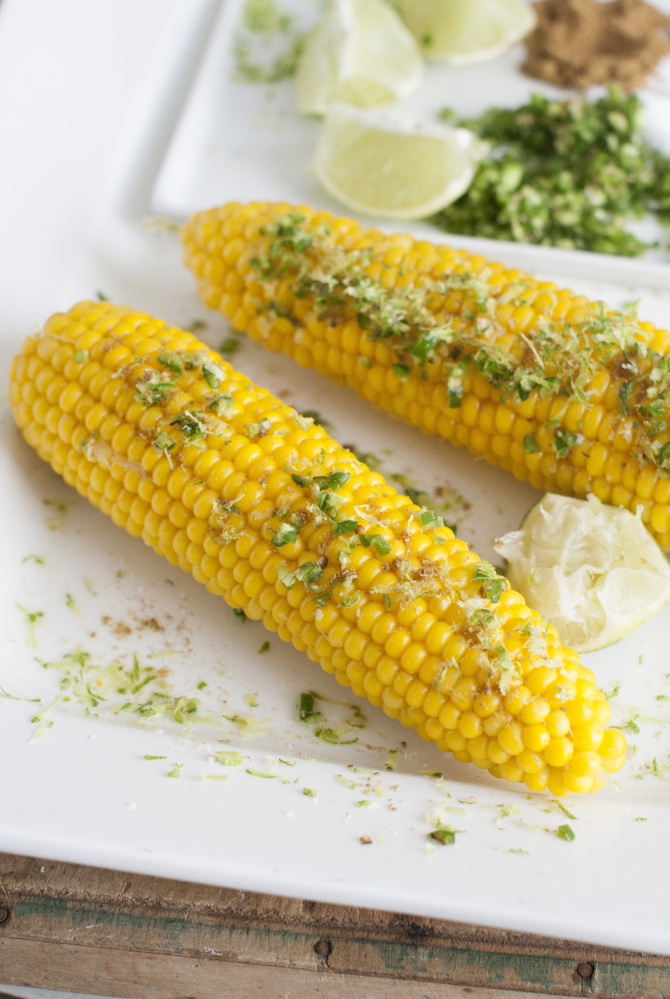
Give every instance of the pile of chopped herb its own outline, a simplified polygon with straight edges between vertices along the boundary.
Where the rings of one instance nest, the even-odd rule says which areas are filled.
[[[670,159],[648,145],[642,138],[642,102],[635,94],[625,95],[619,87],[613,85],[605,96],[592,103],[582,98],[555,102],[538,93],[528,103],[516,109],[492,108],[479,118],[460,123],[491,143],[491,154],[482,161],[468,193],[432,218],[434,223],[448,232],[636,257],[653,245],[643,242],[626,228],[628,223],[652,212],[665,224],[670,224]],[[454,117],[447,109],[442,117]]]

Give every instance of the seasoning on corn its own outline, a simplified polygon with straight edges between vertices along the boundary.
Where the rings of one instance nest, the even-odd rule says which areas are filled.
[[[509,586],[431,513],[399,493],[318,427],[239,373],[190,334],[147,315],[104,302],[84,302],[50,319],[42,333],[29,337],[12,368],[11,397],[14,415],[26,438],[63,478],[113,519],[253,619],[259,619],[352,690],[454,756],[535,791],[547,789],[554,795],[598,790],[604,774],[618,770],[625,760],[625,739],[619,731],[605,728],[611,712],[591,673]]]
[[[387,236],[351,221],[284,204],[232,204],[195,215],[181,230],[186,262],[194,273],[204,302],[229,318],[234,328],[357,390],[366,399],[428,432],[438,433],[543,490],[583,497],[590,493],[605,501],[641,514],[663,548],[670,546],[670,334],[633,318],[470,253],[398,235]]]

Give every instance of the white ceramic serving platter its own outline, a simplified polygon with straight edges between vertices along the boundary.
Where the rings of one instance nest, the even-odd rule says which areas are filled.
[[[632,755],[625,772],[595,796],[568,798],[569,819],[549,797],[524,793],[450,759],[364,703],[365,728],[351,730],[349,745],[328,745],[297,717],[300,692],[316,690],[329,725],[341,731],[352,697],[302,655],[253,622],[240,623],[224,603],[115,526],[62,483],[21,441],[3,396],[0,471],[4,539],[0,602],[0,724],[7,763],[0,776],[0,849],[233,887],[447,918],[670,954],[667,898],[670,874],[666,830],[670,821],[670,673],[666,654],[670,609],[619,645],[584,658],[611,697],[616,724],[628,726]],[[183,325],[204,320],[203,338],[216,345],[230,331],[200,305],[172,234],[142,224],[158,204],[151,192],[175,120],[188,67],[182,48],[197,50],[213,4],[175,2],[154,39],[151,66],[125,107],[133,109],[76,267],[48,306],[49,312],[101,293]],[[319,410],[340,440],[379,457],[387,474],[399,473],[452,507],[449,516],[481,556],[495,559],[492,539],[515,526],[538,494],[508,475],[371,409],[351,393],[249,342],[235,356],[237,366],[302,410]],[[113,694],[85,715],[80,703],[86,692],[61,687],[64,656],[85,652],[93,685],[113,662],[155,669],[173,697],[199,697],[205,723],[183,724],[112,710],[125,699]],[[635,287],[586,274],[570,281],[579,290],[616,304],[639,297],[642,317],[668,324],[670,294],[641,279]],[[3,370],[36,316],[30,303],[19,308],[15,288],[6,289],[13,319],[3,337]],[[564,282],[563,257],[540,253],[532,264],[535,272]],[[454,846],[441,847],[427,838],[436,815],[458,830]],[[307,175],[304,189],[287,186],[285,197],[323,202]],[[276,158],[269,158],[261,197],[274,196]],[[224,767],[213,758],[221,750],[241,753],[242,764]],[[556,829],[567,822],[576,834],[572,843],[558,838]],[[390,750],[398,750],[394,770],[386,770]],[[36,224],[53,228],[56,210]],[[31,191],[16,194],[29,206]]]

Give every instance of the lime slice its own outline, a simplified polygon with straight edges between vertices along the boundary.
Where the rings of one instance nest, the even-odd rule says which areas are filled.
[[[398,0],[397,6],[403,19],[419,43],[426,57],[432,61],[442,61],[457,65],[463,65],[495,58],[522,39],[536,24],[536,14],[527,0]]]
[[[556,628],[562,641],[579,652],[595,651],[626,637],[656,613],[670,598],[670,567],[661,550],[640,519],[624,509],[603,504],[594,495],[582,500],[547,493],[527,514],[518,531],[511,532],[496,542],[495,548],[507,561],[507,575],[512,585],[545,620]]]
[[[471,132],[461,128],[440,128],[422,129],[416,126],[404,126],[373,113],[357,111],[339,106],[327,118],[322,130],[313,162],[313,169],[325,189],[335,198],[354,211],[373,216],[404,220],[421,218],[436,212],[461,196],[471,183],[479,160],[489,148]]]
[[[342,102],[365,108],[391,103],[408,96],[420,85],[424,69],[424,62],[415,40],[394,9],[383,0],[335,0],[321,21],[308,37],[298,65],[295,81],[295,93],[299,110],[304,113],[324,114],[333,102]]]

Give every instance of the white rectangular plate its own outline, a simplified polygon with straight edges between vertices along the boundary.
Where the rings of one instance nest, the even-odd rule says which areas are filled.
[[[340,728],[352,697],[306,658],[252,622],[240,623],[224,603],[123,532],[60,481],[22,441],[3,400],[0,469],[5,542],[3,547],[0,717],[7,761],[1,780],[0,849],[260,891],[436,916],[670,954],[667,918],[670,720],[670,692],[666,651],[670,611],[662,613],[622,644],[584,658],[612,698],[616,725],[631,723],[632,757],[624,773],[595,796],[568,798],[569,818],[546,796],[529,795],[450,759],[365,703],[366,726],[350,732],[355,744],[328,745],[296,716],[300,692],[315,689],[329,724]],[[515,526],[538,494],[500,471],[371,409],[351,393],[252,343],[243,343],[234,363],[300,410],[317,410],[331,422],[338,440],[379,456],[387,473],[402,473],[432,493],[455,497],[452,515],[460,534],[484,557],[494,558],[492,539]],[[111,298],[184,325],[205,320],[204,338],[215,345],[228,333],[225,323],[203,309],[181,264],[176,237],[142,227],[154,168],[164,141],[172,80],[169,60],[138,108],[119,167],[90,232],[78,270],[53,306],[54,310],[101,291]],[[193,726],[110,711],[108,700],[83,713],[80,699],[59,686],[64,670],[52,664],[79,650],[90,654],[90,663],[160,668],[172,696],[199,697],[210,722]],[[670,293],[603,283],[588,274],[576,288],[616,304],[640,294],[642,316],[663,324],[670,306]],[[459,829],[454,846],[441,847],[428,839],[430,814]],[[212,756],[224,749],[244,756],[241,765],[223,767]],[[541,254],[533,268],[550,279],[563,273]],[[274,196],[275,162],[268,160],[264,196]],[[296,191],[287,183],[285,197],[301,201],[316,193],[310,187]],[[573,843],[558,839],[556,829],[567,822],[576,833]],[[19,337],[4,335],[5,360],[19,348]],[[394,771],[385,769],[390,750],[399,750]],[[229,775],[226,782],[201,779]]]

